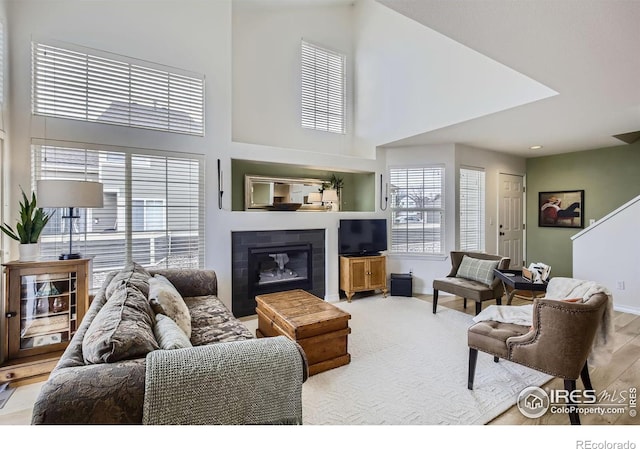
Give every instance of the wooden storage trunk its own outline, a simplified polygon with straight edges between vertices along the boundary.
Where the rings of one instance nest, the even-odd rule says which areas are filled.
[[[348,350],[348,336],[351,330],[348,326],[348,321],[352,316],[337,307],[303,290],[288,291],[256,296],[258,320],[258,328],[256,332],[258,337],[268,337],[284,335],[299,343],[306,355],[309,367],[309,375],[313,375],[351,362]]]

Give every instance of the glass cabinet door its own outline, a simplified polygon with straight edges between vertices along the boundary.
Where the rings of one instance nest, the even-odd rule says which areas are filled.
[[[20,275],[20,301],[19,350],[43,349],[48,346],[66,343],[71,339],[77,328],[77,273],[73,271],[65,272],[41,274],[30,274]]]

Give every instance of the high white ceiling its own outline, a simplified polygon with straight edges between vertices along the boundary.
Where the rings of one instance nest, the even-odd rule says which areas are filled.
[[[377,0],[382,4],[460,43],[553,89],[559,95],[390,143],[384,146],[416,145],[455,142],[530,157],[614,146],[625,143],[611,136],[640,130],[640,0]],[[542,149],[533,151],[528,148],[534,145],[543,145]]]

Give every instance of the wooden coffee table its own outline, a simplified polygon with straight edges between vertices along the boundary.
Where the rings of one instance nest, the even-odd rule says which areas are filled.
[[[352,330],[347,326],[351,315],[331,304],[303,290],[286,291],[256,296],[258,321],[257,337],[270,337],[284,335],[297,342],[303,349],[307,358],[310,376],[331,369],[350,363],[350,355],[347,351],[348,335]]]

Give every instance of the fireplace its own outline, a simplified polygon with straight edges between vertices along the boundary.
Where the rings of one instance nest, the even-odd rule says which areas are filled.
[[[306,230],[246,231],[232,233],[232,312],[237,317],[254,315],[256,304],[255,299],[256,295],[296,289],[303,289],[323,299],[325,292],[325,229],[320,229]]]
[[[296,289],[303,289],[308,290],[312,288],[312,261],[311,246],[308,242],[303,244],[293,244],[274,246],[261,246],[248,248],[248,279],[249,295],[253,297],[260,294]]]

